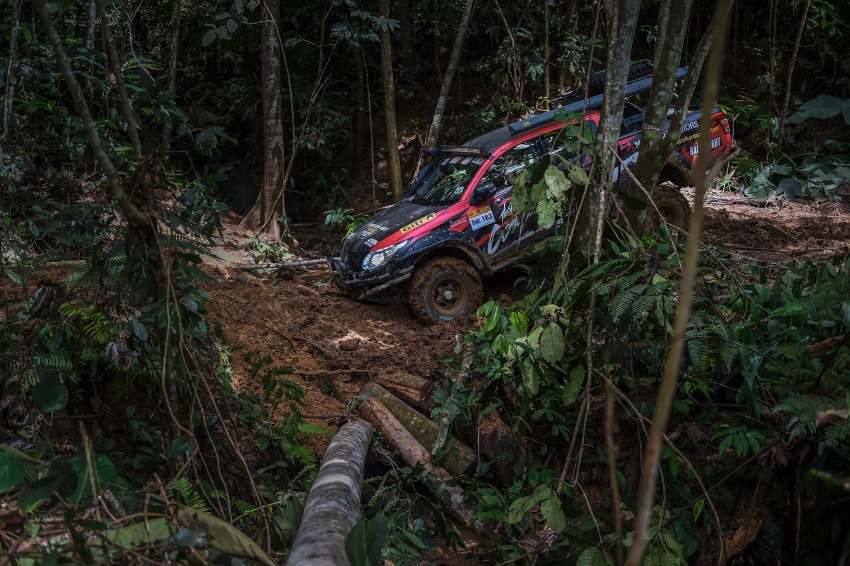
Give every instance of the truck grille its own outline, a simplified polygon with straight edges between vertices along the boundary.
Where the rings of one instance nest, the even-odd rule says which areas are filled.
[[[368,253],[368,252],[357,253],[348,251],[344,247],[341,251],[341,259],[348,268],[355,272],[362,270],[362,263]]]

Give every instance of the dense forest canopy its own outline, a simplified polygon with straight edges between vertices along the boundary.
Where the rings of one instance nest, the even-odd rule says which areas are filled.
[[[312,564],[323,551],[329,563],[352,564],[844,564],[850,551],[850,320],[850,3],[837,0],[464,0],[234,0],[0,0],[0,564],[123,563]],[[439,146],[460,145],[519,122],[552,110],[550,131],[529,143],[542,158],[513,175],[511,212],[552,237],[534,244],[534,257],[495,277],[462,253],[430,254],[397,292],[402,299],[435,273],[454,270],[476,284],[475,315],[437,324],[418,322],[406,307],[359,303],[334,287],[323,258],[340,255],[340,241],[404,195]],[[461,192],[488,154],[434,158],[469,165]],[[717,161],[710,158],[715,127],[735,143]],[[399,231],[412,231],[435,216],[423,212]],[[628,97],[629,86],[644,78],[647,85]]]

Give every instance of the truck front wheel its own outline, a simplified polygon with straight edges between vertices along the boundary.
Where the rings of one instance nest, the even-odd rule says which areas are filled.
[[[483,292],[479,274],[471,265],[457,258],[445,257],[430,260],[418,268],[412,276],[409,293],[409,303],[413,312],[417,318],[426,323],[449,321],[464,317],[474,312],[481,303]]]

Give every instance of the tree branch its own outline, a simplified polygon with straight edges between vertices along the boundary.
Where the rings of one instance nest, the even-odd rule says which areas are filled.
[[[85,100],[81,86],[75,76],[72,67],[59,36],[53,20],[46,7],[45,0],[33,0],[32,5],[33,9],[41,20],[55,54],[55,58],[75,104],[78,115],[83,123],[87,136],[93,152],[104,171],[112,194],[130,223],[145,233],[151,233],[151,225],[148,219],[148,215],[136,207],[122,187],[117,169],[105,150],[93,117]]]

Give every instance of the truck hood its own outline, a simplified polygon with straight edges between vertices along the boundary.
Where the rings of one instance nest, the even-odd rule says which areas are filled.
[[[363,254],[394,244],[407,238],[416,229],[434,220],[440,212],[446,209],[446,205],[427,205],[413,202],[410,198],[406,198],[380,213],[362,225],[345,240],[343,247],[348,253]]]

